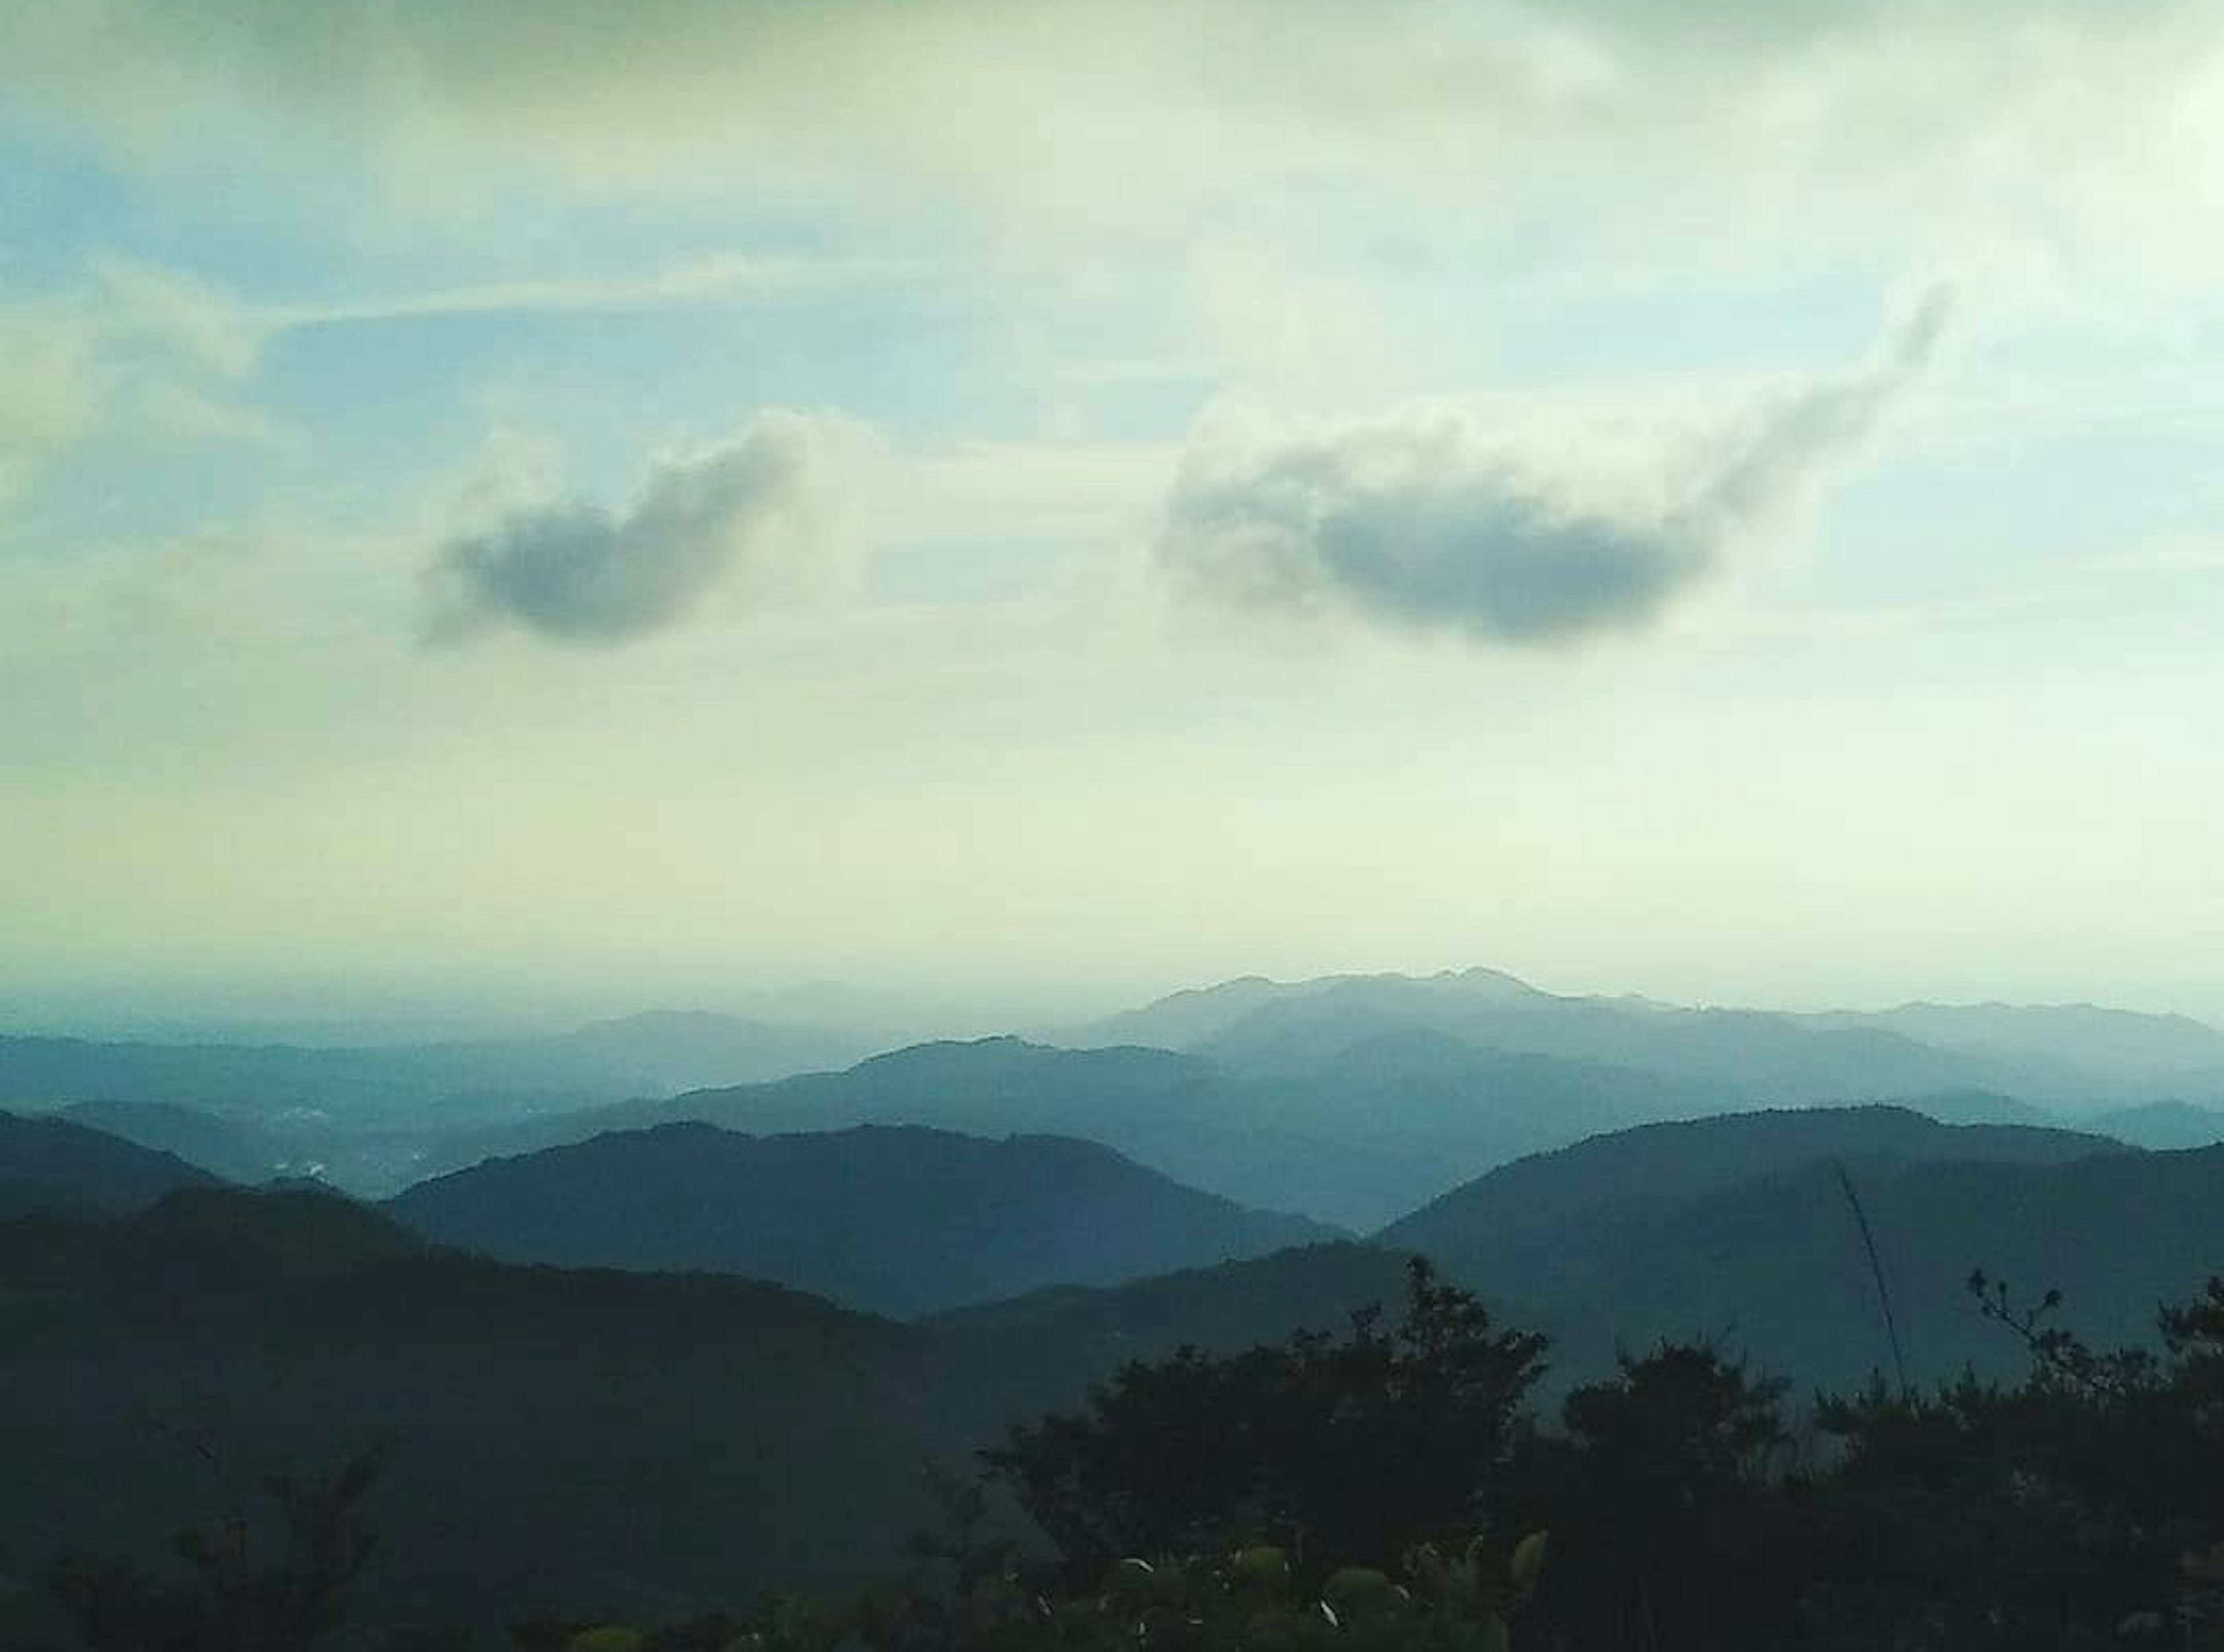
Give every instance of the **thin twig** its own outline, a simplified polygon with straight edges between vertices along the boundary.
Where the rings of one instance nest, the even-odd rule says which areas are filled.
[[[1902,1400],[1911,1399],[1913,1396],[1907,1375],[1903,1350],[1887,1284],[1868,1220],[1842,1159],[1833,1159],[1832,1166],[1855,1219],[1865,1248],[1880,1301]]]

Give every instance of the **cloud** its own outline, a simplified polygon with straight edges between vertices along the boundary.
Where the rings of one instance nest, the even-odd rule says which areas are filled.
[[[1204,435],[1186,457],[1167,507],[1157,550],[1178,585],[1241,610],[1349,617],[1393,630],[1450,634],[1485,644],[1552,644],[1647,625],[1716,566],[1734,543],[1801,495],[1834,462],[1857,445],[1931,356],[1947,312],[1943,294],[1933,294],[1899,332],[1881,360],[1863,372],[1818,384],[1760,409],[1708,445],[1684,484],[1647,508],[1599,503],[1567,475],[1540,475],[1507,459],[1469,415],[1435,409],[1246,443]]]
[[[643,312],[716,304],[736,299],[926,282],[950,273],[948,265],[928,258],[823,256],[729,251],[690,258],[635,275],[552,277],[492,282],[351,300],[275,307],[263,318],[272,330],[294,330],[353,323],[522,313],[590,313]]]
[[[0,377],[0,511],[4,511],[59,453],[78,440],[92,422],[97,399],[86,362],[85,343],[79,330],[34,310],[0,308],[0,351],[10,365]]]
[[[291,446],[294,435],[278,421],[239,401],[269,327],[248,308],[180,271],[119,258],[92,257],[76,279],[20,296],[0,288],[0,357],[9,367],[0,377],[0,513],[31,495],[58,459],[90,444],[245,443],[272,449]]]
[[[1470,241],[1498,225],[1517,266],[1547,216],[1610,250],[1646,241],[1734,261],[1738,229],[1839,253],[1897,225],[1938,245],[2031,235],[2112,258],[2166,254],[2213,269],[2224,160],[2209,137],[2224,21],[2205,6],[2099,7],[2086,0],[1482,0],[1451,7],[1425,0],[1047,0],[1020,9],[997,0],[853,0],[822,6],[702,0],[631,8],[595,0],[395,0],[372,8],[242,0],[219,7],[154,0],[53,0],[20,9],[0,85],[28,111],[60,115],[143,167],[233,178],[243,156],[351,189],[351,211],[376,199],[507,237],[519,192],[633,202],[648,194],[731,202],[740,190],[822,186],[912,215],[938,190],[1016,231],[1108,233],[1123,245],[1154,222],[1189,242],[1196,212],[1317,220],[1324,199]]]
[[[458,643],[506,624],[561,643],[606,647],[633,642],[675,626],[697,613],[721,587],[742,584],[760,598],[818,582],[840,546],[830,472],[862,446],[862,427],[837,417],[770,409],[754,417],[734,438],[706,452],[655,463],[635,499],[620,513],[588,503],[545,504],[508,511],[490,526],[454,537],[440,547],[426,573],[431,610],[426,638],[434,643]]]

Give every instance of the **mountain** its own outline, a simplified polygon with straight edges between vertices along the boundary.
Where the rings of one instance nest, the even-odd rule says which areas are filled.
[[[1217,1110],[1210,1099],[1223,1076],[1209,1062],[1166,1051],[1128,1048],[1073,1052],[1000,1036],[964,1042],[937,1041],[873,1057],[847,1069],[558,1112],[451,1136],[439,1143],[426,1168],[434,1172],[589,1139],[602,1133],[679,1122],[702,1122],[755,1134],[813,1132],[869,1123],[914,1124],[982,1136],[1027,1133],[1078,1136],[1130,1150],[1096,1125],[1115,1118],[1140,1131],[1211,1117]]]
[[[1381,1230],[1377,1243],[1421,1251],[1462,1273],[1532,1271],[1565,1282],[1595,1258],[1614,1258],[1626,1247],[1623,1228],[1648,1216],[1785,1170],[1838,1159],[1867,1171],[1911,1161],[1948,1159],[2050,1162],[2130,1149],[2104,1138],[2070,1131],[2015,1126],[1944,1124],[1900,1106],[1765,1111],[1655,1124],[1608,1134],[1501,1167]]]
[[[2102,1154],[2056,1164],[1941,1160],[1854,1175],[1913,1381],[1947,1382],[1964,1370],[2012,1377],[2027,1364],[2018,1340],[1977,1314],[1964,1284],[1973,1268],[2008,1282],[2018,1307],[2035,1307],[2046,1290],[2060,1289],[2064,1304],[2053,1319],[2102,1347],[2156,1342],[2156,1306],[2192,1296],[2224,1259],[2224,1148],[2182,1152]],[[1854,1384],[1871,1369],[1892,1369],[1875,1283],[1842,1191],[1827,1165],[1810,1165],[1711,1195],[1668,1216],[1633,1241],[1586,1292],[1589,1310],[1632,1338],[1728,1327],[1766,1364],[1806,1383]]]
[[[1164,1358],[1186,1345],[1213,1355],[1232,1353],[1302,1331],[1343,1333],[1354,1312],[1377,1304],[1394,1320],[1406,1292],[1406,1254],[1346,1241],[1291,1248],[1266,1256],[1186,1269],[1103,1288],[1065,1288],[940,1313],[921,1323],[932,1333],[936,1393],[947,1396],[945,1427],[964,1437],[993,1438],[1009,1422],[1072,1404],[1126,1361]]]
[[[2126,1108],[2105,1110],[2083,1116],[2077,1121],[2080,1126],[2150,1149],[2172,1149],[2204,1147],[2224,1142],[2224,1109],[2196,1106],[2181,1102],[2164,1101]]]
[[[314,1174],[360,1195],[382,1195],[420,1178],[443,1138],[513,1121],[710,1084],[755,1081],[853,1062],[885,1044],[865,1031],[827,1030],[710,1014],[659,1013],[597,1023],[562,1034],[401,1045],[341,1047],[131,1042],[0,1035],[0,1104],[28,1111],[69,1111],[245,1180],[278,1174]]]
[[[154,1151],[85,1126],[61,1119],[20,1117],[0,1111],[0,1217],[37,1212],[119,1212],[142,1207],[178,1189],[214,1185],[216,1178],[168,1153]]]
[[[680,1122],[484,1164],[415,1187],[386,1206],[415,1231],[505,1260],[648,1269],[710,1269],[777,1281],[871,1311],[904,1317],[1058,1284],[1101,1284],[1330,1237],[1333,1231],[1303,1218],[1262,1212],[1186,1187],[1091,1142],[1039,1135],[993,1141],[912,1126],[864,1126],[832,1133],[755,1136]]]
[[[1871,1014],[1840,1012],[1804,1018],[1832,1027],[1863,1024],[1894,1032],[1932,1046],[2003,1060],[2056,1064],[2066,1071],[2083,1074],[2096,1092],[2170,1083],[2173,1079],[2224,1071],[2224,1030],[2182,1015],[2149,1014],[2089,1004],[2031,1005],[1912,1003]]]
[[[1920,1380],[1949,1378],[1970,1362],[1993,1372],[2017,1370],[2020,1351],[1974,1312],[1962,1285],[1973,1267],[2010,1280],[2028,1299],[2057,1286],[2068,1295],[2067,1320],[2104,1342],[2152,1339],[2152,1305],[2186,1295],[2224,1261],[2224,1149],[2152,1155],[2073,1132],[1996,1126],[1945,1126],[1897,1108],[1757,1113],[1633,1130],[1502,1168],[1384,1231],[1376,1243],[1425,1250],[1469,1287],[1532,1304],[1543,1314],[1641,1343],[1658,1336],[1729,1332],[1766,1364],[1809,1383],[1852,1383],[1890,1359],[1863,1237],[1838,1174],[1845,1167],[1874,1240],[1912,1372]]]
[[[730,1604],[764,1586],[850,1586],[887,1566],[909,1530],[932,1518],[920,1472],[932,1453],[963,1446],[921,1432],[920,1333],[770,1285],[729,1278],[509,1268],[431,1249],[374,1210],[325,1196],[186,1193],[129,1219],[0,1221],[0,1301],[8,1307],[7,1405],[0,1410],[0,1577],[34,1578],[63,1546],[90,1554],[143,1552],[176,1529],[222,1518],[233,1481],[249,1499],[263,1472],[311,1474],[382,1442],[387,1467],[367,1509],[381,1540],[360,1598],[364,1622],[487,1620],[521,1608],[626,1617]]]
[[[620,1076],[628,1089],[662,1092],[764,1079],[850,1065],[899,1041],[875,1031],[774,1022],[752,1017],[700,1011],[655,1011],[591,1024],[539,1045],[593,1070]],[[538,1053],[536,1047],[512,1045],[521,1055]]]
[[[1950,1124],[2021,1124],[2044,1128],[2080,1130],[2129,1141],[2090,1119],[2078,1118],[1993,1092],[1974,1090],[1899,1098],[1898,1104],[1941,1123]]]
[[[46,1108],[97,1100],[205,1106],[230,1116],[321,1113],[358,1127],[430,1124],[512,1116],[528,1108],[766,1079],[852,1062],[883,1046],[867,1033],[822,1030],[711,1014],[658,1013],[591,1024],[563,1035],[354,1048],[98,1041],[73,1038],[0,1035],[0,1102]]]
[[[1129,1044],[1188,1050],[1207,1043],[1257,1010],[1339,994],[1366,999],[1387,993],[1414,1000],[1520,1002],[1549,997],[1513,976],[1481,967],[1418,978],[1398,974],[1339,975],[1286,983],[1253,975],[1204,988],[1185,990],[1050,1038],[1049,1041],[1082,1048]]]
[[[756,1134],[839,1129],[862,1123],[913,1123],[981,1135],[1050,1133],[1093,1139],[1177,1180],[1261,1208],[1293,1210],[1347,1227],[1374,1227],[1472,1174],[1513,1157],[1627,1123],[1718,1111],[1725,1102],[1712,1088],[1591,1063],[1477,1048],[1439,1034],[1406,1033],[1358,1041],[1309,1073],[1265,1077],[1232,1073],[1197,1056],[1131,1046],[1068,1051],[1006,1038],[924,1045],[874,1058],[850,1070],[556,1115],[452,1138],[438,1146],[428,1172],[660,1123],[696,1119]]]
[[[1427,1029],[1482,1046],[1649,1070],[1762,1103],[1779,1104],[1905,1098],[1927,1093],[1980,1090],[2065,1104],[2182,1098],[2224,1099],[2224,1031],[2184,1016],[2145,1015],[2088,1005],[2041,1006],[1909,1004],[1881,1012],[1787,1013],[1671,1005],[1638,997],[1570,997],[1545,992],[1500,972],[1478,969],[1428,976],[1339,976],[1284,984],[1254,977],[1172,996],[1070,1033],[1066,1041],[1080,1046],[1131,1041],[1201,1053],[1239,1071],[1286,1073],[1311,1070],[1356,1041],[1389,1033]]]
[[[1773,1014],[1730,1010],[1636,1010],[1614,1000],[1445,991],[1394,978],[1349,982],[1254,1010],[1195,1048],[1238,1071],[1279,1073],[1313,1068],[1362,1040],[1396,1031],[1425,1029],[1484,1047],[1646,1070],[1671,1079],[1707,1085],[1725,1096],[1784,1103],[1880,1098],[1967,1088],[1997,1088],[1998,1072],[1979,1057],[1934,1049],[1894,1034],[1874,1029],[1816,1029]]]
[[[251,1122],[227,1120],[203,1110],[165,1103],[141,1101],[98,1101],[72,1104],[55,1116],[157,1151],[167,1153],[226,1180],[252,1185],[292,1169],[284,1142]]]

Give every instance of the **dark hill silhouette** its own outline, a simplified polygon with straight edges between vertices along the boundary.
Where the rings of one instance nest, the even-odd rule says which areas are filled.
[[[420,1232],[506,1260],[645,1269],[708,1269],[780,1281],[871,1311],[906,1315],[1012,1294],[1052,1283],[1103,1283],[1263,1252],[1326,1237],[1333,1231],[1302,1218],[1262,1212],[1184,1187],[1090,1142],[1027,1135],[995,1141],[915,1127],[867,1126],[831,1133],[751,1136],[693,1122],[600,1136],[586,1142],[493,1161],[408,1189],[387,1207]]]
[[[2021,1348],[1974,1313],[1965,1282],[1976,1267],[2009,1282],[2019,1302],[2031,1306],[2050,1288],[2064,1293],[2061,1320],[2101,1346],[2154,1342],[2157,1305],[2185,1299],[2224,1266],[2224,1148],[2180,1152],[2100,1154],[2054,1163],[1942,1160],[1854,1168],[1856,1187],[1877,1245],[1911,1374],[1917,1382],[1948,1381],[1968,1367],[2006,1378],[2022,1368]],[[1811,1164],[1712,1194],[1632,1233],[1583,1288],[1588,1312],[1633,1339],[1725,1326],[1772,1367],[1809,1383],[1850,1384],[1891,1363],[1873,1279],[1843,1193],[1829,1165]]]
[[[1864,1166],[1943,1158],[2050,1163],[2126,1149],[2120,1142],[2079,1132],[2012,1125],[1947,1125],[1900,1106],[1766,1111],[1643,1126],[1599,1136],[1501,1167],[1383,1229],[1377,1242],[1426,1252],[1449,1269],[1493,1265],[1570,1267],[1591,1250],[1612,1252],[1617,1243],[1611,1224],[1642,1212],[1677,1206],[1752,1180],[1835,1157]]]
[[[37,1212],[122,1212],[148,1206],[174,1189],[215,1184],[216,1178],[170,1154],[154,1151],[93,1129],[61,1119],[20,1117],[0,1111],[0,1217]]]
[[[1835,1167],[1844,1165],[1867,1212],[1917,1375],[1944,1378],[1972,1359],[1993,1371],[2013,1369],[2016,1349],[1974,1315],[1962,1290],[1970,1269],[1981,1266],[2038,1294],[2057,1285],[2071,1295],[2073,1318],[2106,1340],[2148,1338],[2155,1300],[2184,1294],[2224,1261],[2224,1153],[2149,1155],[2087,1134],[2014,1126],[1946,1126],[1898,1108],[1753,1113],[1631,1130],[1501,1168],[1383,1231],[1376,1243],[1424,1250],[1470,1286],[1530,1303],[1549,1321],[1610,1330],[1637,1345],[1659,1335],[1697,1336],[1728,1329],[1759,1358],[1806,1381],[1849,1382],[1891,1361],[1864,1247]]]
[[[928,1517],[919,1473],[932,1443],[918,1430],[919,1335],[776,1286],[724,1277],[510,1268],[429,1248],[375,1211],[325,1197],[222,1192],[181,1194],[137,1217],[102,1222],[31,1218],[0,1223],[0,1300],[9,1309],[8,1405],[0,1408],[0,1574],[31,1578],[61,1548],[123,1552],[222,1512],[226,1493],[194,1442],[205,1441],[241,1484],[287,1465],[306,1472],[383,1441],[389,1463],[369,1512],[386,1535],[362,1601],[369,1618],[471,1618],[519,1606],[619,1614],[726,1602],[760,1586],[857,1582]]]
[[[72,1104],[57,1116],[155,1150],[171,1154],[224,1180],[242,1183],[257,1183],[280,1173],[287,1162],[287,1151],[281,1142],[252,1123],[227,1120],[206,1111],[169,1103],[142,1101],[97,1101]]]
[[[1405,1255],[1368,1245],[1341,1242],[1286,1250],[1267,1256],[1184,1270],[1109,1288],[1046,1290],[1003,1302],[952,1310],[922,1322],[933,1334],[938,1393],[949,1410],[943,1425],[964,1437],[994,1437],[1012,1421],[1072,1402],[1126,1361],[1162,1358],[1185,1345],[1218,1355],[1280,1340],[1298,1330],[1343,1332],[1353,1311],[1376,1302],[1393,1311],[1405,1288]]]

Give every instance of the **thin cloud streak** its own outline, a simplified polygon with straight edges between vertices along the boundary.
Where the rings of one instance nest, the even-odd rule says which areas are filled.
[[[945,279],[956,271],[949,262],[923,257],[816,257],[784,254],[727,253],[679,263],[641,276],[535,279],[482,283],[361,301],[273,307],[261,316],[272,332],[355,323],[526,313],[625,313],[716,303],[730,298],[851,288],[912,285]]]

